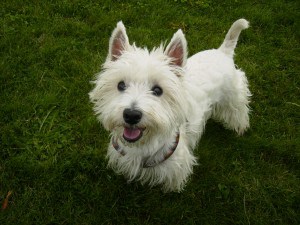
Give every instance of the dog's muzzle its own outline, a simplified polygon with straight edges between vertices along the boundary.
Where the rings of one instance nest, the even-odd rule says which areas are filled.
[[[123,112],[123,118],[126,124],[124,127],[123,136],[124,139],[129,142],[135,142],[141,138],[143,134],[143,129],[138,127],[137,125],[140,121],[142,117],[142,112],[138,110],[126,108]]]

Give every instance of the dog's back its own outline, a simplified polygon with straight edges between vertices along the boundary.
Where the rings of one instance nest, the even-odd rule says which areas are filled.
[[[187,83],[187,90],[191,90],[191,97],[195,98],[195,102],[200,103],[198,112],[195,112],[195,115],[190,115],[197,124],[205,123],[205,121],[198,121],[198,117],[199,113],[203,112],[205,107],[209,107],[205,111],[205,118],[212,117],[224,123],[226,127],[234,130],[241,134],[249,127],[249,120],[248,116],[249,110],[248,106],[250,94],[247,79],[244,72],[236,68],[233,58],[234,54],[234,50],[237,44],[238,38],[242,30],[248,28],[249,24],[245,19],[238,19],[230,28],[221,46],[217,49],[208,50],[200,52],[192,56],[187,60],[186,75]],[[203,105],[203,99],[208,100],[209,105]]]

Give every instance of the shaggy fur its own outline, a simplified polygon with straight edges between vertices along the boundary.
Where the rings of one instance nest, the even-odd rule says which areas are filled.
[[[94,110],[104,128],[111,132],[111,141],[109,145],[107,154],[109,166],[117,172],[126,176],[129,181],[136,180],[153,185],[161,184],[164,191],[181,191],[193,170],[193,166],[197,164],[193,151],[204,130],[206,121],[211,117],[223,123],[225,127],[234,130],[240,135],[249,127],[249,110],[248,106],[250,94],[246,77],[244,72],[236,68],[233,59],[234,52],[240,32],[248,27],[248,22],[244,19],[239,19],[233,24],[228,32],[222,45],[217,49],[200,52],[187,59],[187,44],[183,33],[180,29],[175,33],[168,46],[164,49],[163,45],[150,51],[145,48],[140,48],[129,44],[125,28],[122,22],[118,23],[110,38],[108,55],[101,71],[94,82],[95,86],[89,95],[91,100],[94,104]],[[172,155],[165,160],[161,160],[173,146],[178,132],[180,136],[178,146]],[[143,167],[148,160],[155,164],[150,167]],[[115,146],[117,142],[119,151]]]

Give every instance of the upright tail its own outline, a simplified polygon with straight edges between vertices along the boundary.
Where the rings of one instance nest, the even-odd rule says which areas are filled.
[[[234,52],[234,50],[237,44],[238,38],[242,30],[246,29],[249,27],[249,23],[247,20],[243,19],[240,19],[234,22],[226,35],[226,36],[222,44],[219,48],[221,51],[228,55],[233,56]]]

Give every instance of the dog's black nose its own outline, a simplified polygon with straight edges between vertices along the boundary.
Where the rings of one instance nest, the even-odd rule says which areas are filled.
[[[123,117],[125,122],[131,125],[137,124],[141,120],[142,116],[142,112],[141,112],[137,110],[127,109],[126,108],[123,112]]]

